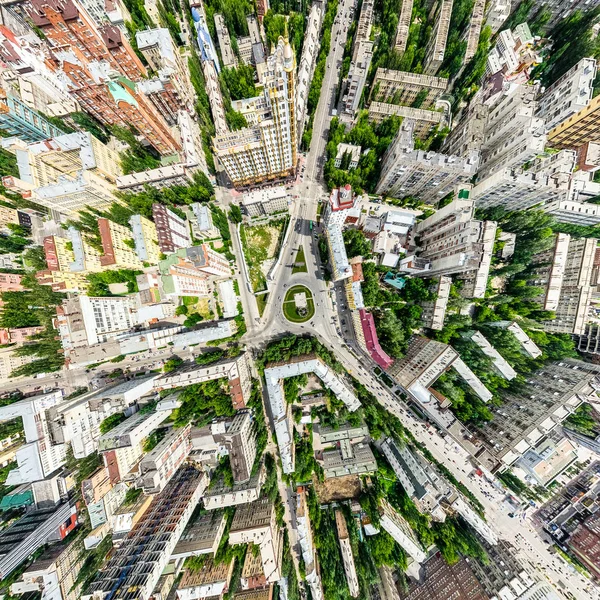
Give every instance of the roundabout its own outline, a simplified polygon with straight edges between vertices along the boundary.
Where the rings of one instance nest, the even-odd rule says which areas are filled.
[[[283,314],[288,321],[295,323],[303,323],[310,320],[315,315],[315,306],[312,293],[309,288],[303,285],[294,285],[286,292],[282,306]]]

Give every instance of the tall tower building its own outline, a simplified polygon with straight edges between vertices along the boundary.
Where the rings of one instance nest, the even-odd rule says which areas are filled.
[[[251,126],[234,132],[221,133],[213,139],[214,151],[235,187],[242,187],[269,180],[281,179],[293,174],[297,160],[297,141],[295,95],[295,61],[294,54],[289,42],[280,37],[275,52],[267,59],[267,67],[263,82],[264,86],[262,96],[235,102],[233,107],[244,115]]]

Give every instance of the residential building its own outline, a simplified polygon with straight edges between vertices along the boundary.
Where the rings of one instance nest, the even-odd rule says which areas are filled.
[[[355,49],[350,67],[345,94],[343,100],[344,112],[353,116],[359,108],[372,59],[374,42],[368,39],[355,42]]]
[[[319,377],[325,386],[331,390],[345,405],[352,412],[360,408],[360,403],[353,392],[335,374],[327,365],[318,358],[311,356],[303,356],[290,363],[270,365],[265,370],[265,379],[271,414],[274,424],[282,465],[283,473],[290,473],[294,471],[294,444],[292,435],[291,408],[286,402],[283,394],[282,379],[306,373],[313,373]]]
[[[403,53],[406,48],[412,16],[413,0],[409,0],[405,2],[402,2],[394,45],[394,49],[399,53]]]
[[[6,188],[19,193],[25,198],[30,198],[40,205],[70,217],[78,219],[80,210],[87,206],[100,210],[108,210],[112,204],[118,201],[109,182],[88,170],[82,170],[73,178],[62,174],[54,183],[43,186],[36,187],[32,184],[16,177],[7,177],[3,179],[3,183]]]
[[[467,159],[428,151],[414,150],[414,123],[406,119],[402,124],[397,134],[384,156],[380,177],[376,190],[377,194],[385,194],[395,197],[415,196],[425,201],[435,203],[454,190],[457,185],[467,183],[477,171],[480,156],[474,151]]]
[[[342,477],[348,475],[354,475],[371,473],[377,470],[377,464],[368,442],[351,443],[348,432],[346,436],[340,439],[335,448],[323,451],[323,467],[325,478]]]
[[[443,63],[449,30],[453,4],[453,0],[438,0],[434,8],[432,9],[434,22],[433,28],[426,48],[424,62],[424,73],[428,75],[435,75]],[[432,16],[430,12],[430,21]]]
[[[493,0],[486,5],[485,18],[485,25],[490,27],[493,34],[497,33],[501,28],[511,12],[511,0]]]
[[[12,291],[19,292],[25,290],[21,283],[22,275],[13,273],[0,273],[0,292],[5,292]]]
[[[224,133],[217,132],[213,145],[216,157],[221,163],[235,187],[244,187],[265,181],[289,177],[295,172],[297,157],[297,141],[295,100],[296,96],[295,63],[294,53],[289,43],[280,38],[274,52],[267,59],[268,66],[263,81],[263,95],[244,101],[244,105],[253,105],[245,114],[247,121],[256,124],[234,132]]]
[[[422,302],[421,306],[423,310],[421,315],[421,319],[423,326],[438,331],[443,329],[447,306],[449,298],[452,281],[450,277],[444,276],[434,279],[430,289],[436,297],[432,301]]]
[[[81,295],[63,301],[61,312],[63,318],[59,324],[59,333],[64,349],[90,346],[113,338],[120,333],[127,331],[138,323],[134,313],[135,304],[133,298],[117,296],[113,297],[90,297]]]
[[[118,268],[139,269],[143,269],[143,263],[136,253],[136,249],[131,247],[130,243],[132,239],[132,231],[128,228],[105,218],[98,218],[98,225],[103,251],[100,262],[103,267],[114,265]]]
[[[332,190],[327,207],[324,212],[323,218],[330,257],[330,263],[333,268],[333,277],[334,281],[350,278],[353,272],[348,261],[343,236],[343,226],[347,221],[356,222],[360,215],[358,207],[355,207],[354,194],[350,184],[346,186]]]
[[[583,58],[572,67],[551,85],[543,91],[538,99],[536,117],[544,118],[547,131],[549,131],[566,120],[570,116],[585,108],[592,98],[593,90],[593,84],[597,71],[595,58]]]
[[[410,580],[407,588],[401,585],[396,586],[401,600],[446,600],[451,597],[456,600],[488,600],[489,596],[485,592],[469,565],[466,559],[462,558],[453,565],[449,565],[438,551],[423,563],[424,572],[422,581]]]
[[[75,527],[77,523],[77,513],[75,507],[71,507],[68,503],[62,503],[56,506],[31,510],[4,529],[0,534],[0,577],[5,580],[28,557],[34,553],[46,543],[52,541],[59,541],[65,538]]]
[[[359,312],[360,322],[362,330],[362,337],[364,340],[364,344],[371,358],[383,369],[389,368],[394,362],[392,358],[384,351],[379,342],[375,325],[373,314],[367,311],[363,308],[359,308]]]
[[[249,359],[245,352],[235,358],[222,360],[207,366],[191,365],[163,375],[156,380],[155,388],[158,390],[169,389],[191,385],[216,379],[227,378],[229,390],[234,408],[238,410],[245,407],[250,397],[252,382]]]
[[[323,12],[320,6],[314,3],[311,7],[306,26],[300,62],[298,69],[296,95],[296,116],[298,133],[303,131],[304,121],[308,99],[308,95],[318,52],[319,52],[320,42],[319,36],[322,22]],[[258,30],[253,39],[253,44],[259,44],[261,48],[263,47]],[[256,29],[259,30],[255,21],[254,21]]]
[[[479,347],[482,353],[491,359],[492,366],[500,376],[509,381],[515,378],[517,374],[510,364],[502,356],[489,342],[480,331],[470,331],[463,334],[462,337],[469,340]]]
[[[358,597],[360,592],[354,559],[353,555],[347,527],[346,519],[341,510],[337,509],[335,512],[336,526],[346,578],[351,597]]]
[[[233,477],[234,483],[243,483],[249,481],[252,471],[256,456],[257,449],[256,444],[256,433],[254,427],[254,422],[252,412],[248,409],[243,409],[237,411],[230,423],[226,424],[226,431],[218,436],[218,440],[225,445],[228,451]]]
[[[543,288],[543,295],[532,300],[539,302],[543,309],[555,312],[557,318],[543,322],[544,330],[555,333],[583,334],[587,323],[593,293],[592,276],[597,240],[589,238],[573,239],[567,234],[558,233],[552,248],[536,255],[534,259],[535,269],[532,284]]]
[[[153,498],[150,505],[140,518],[136,526],[113,553],[103,569],[92,583],[87,592],[82,596],[83,600],[91,600],[94,596],[107,594],[112,591],[117,597],[125,594],[132,589],[136,589],[140,598],[149,598],[167,564],[181,534],[208,485],[208,477],[193,467],[187,466],[179,470],[161,493]]]
[[[496,321],[487,325],[494,327],[499,327],[510,331],[514,336],[521,347],[522,352],[531,358],[538,358],[542,355],[542,351],[540,349],[531,339],[520,326],[519,324],[513,321]]]
[[[76,584],[77,575],[83,564],[84,558],[82,540],[75,540],[70,543],[68,539],[56,545],[52,545],[23,572],[19,580],[10,586],[11,595],[20,595],[37,591],[42,592],[44,596],[58,600],[78,600],[83,584]]]
[[[548,486],[578,459],[577,447],[559,428],[532,448],[529,448],[517,462],[518,467],[525,472],[525,480],[532,485]]]
[[[241,506],[236,511],[229,532],[229,543],[232,545],[249,543],[259,546],[261,557],[263,572],[268,583],[274,583],[281,578],[281,568],[283,545],[283,536],[277,524],[274,504],[267,498],[262,498],[255,502]]]
[[[378,67],[372,89],[378,93],[372,94],[371,101],[376,101],[411,106],[419,96],[420,104],[419,108],[427,109],[433,106],[438,99],[445,93],[449,80],[424,74],[418,74],[387,69]]]
[[[598,141],[598,128],[600,125],[600,97],[597,96],[589,101],[586,106],[557,125],[548,132],[548,144],[555,148],[565,148],[576,149],[588,142],[594,142]]]
[[[369,105],[368,112],[369,120],[375,123],[380,123],[390,116],[397,116],[403,119],[409,119],[414,122],[414,136],[418,139],[425,139],[435,127],[441,128],[445,127],[447,120],[446,113],[435,110],[429,110],[374,101]]]
[[[237,60],[232,47],[229,32],[222,14],[215,14],[214,17],[216,34],[221,54],[223,66],[225,68],[237,67]]]
[[[171,558],[176,560],[193,556],[199,556],[205,554],[210,554],[215,555],[217,551],[224,532],[226,527],[226,518],[224,512],[216,510],[200,515],[195,521],[191,521],[183,532],[173,551]]]
[[[253,475],[248,482],[241,484],[235,484],[231,487],[225,484],[222,477],[206,491],[202,500],[205,508],[209,510],[222,509],[229,506],[237,506],[247,504],[252,504],[259,500],[261,489],[266,477],[266,472],[263,464],[257,474]]]
[[[543,152],[546,142],[544,119],[535,116],[537,106],[536,104],[537,86],[521,84],[503,98],[490,110],[484,134],[484,139],[481,148],[481,159],[478,176],[482,179],[500,170],[515,166],[521,166]]]
[[[593,394],[599,372],[597,366],[572,359],[566,359],[557,363],[551,363],[529,376],[526,385],[520,392],[502,391],[502,406],[490,408],[495,418],[484,424],[472,427],[472,436],[468,442],[463,439],[462,444],[475,455],[481,464],[492,471],[513,464],[530,448],[534,448],[544,437],[548,435],[583,402]],[[454,433],[461,428],[455,427]]]
[[[499,206],[509,211],[516,210],[524,210],[537,206],[544,207],[548,205],[553,206],[555,202],[562,203],[567,202],[568,188],[556,179],[544,173],[538,173],[527,171],[523,172],[519,169],[501,169],[478,181],[472,191],[472,196],[478,208],[484,208]]]
[[[172,428],[154,449],[144,455],[139,465],[139,480],[145,494],[158,494],[163,490],[175,473],[184,462],[191,450],[190,425],[182,428]]]
[[[410,558],[417,563],[422,563],[426,559],[426,555],[410,526],[406,520],[382,497],[379,502],[380,524],[406,552]]]
[[[489,221],[480,221],[473,218],[475,207],[474,201],[469,199],[469,191],[465,189],[457,189],[454,200],[428,218],[416,224],[413,230],[413,236],[419,240],[414,254],[402,260],[399,268],[422,277],[432,277],[444,275],[459,275],[465,282],[461,291],[465,297],[480,298],[485,294],[495,239],[496,223]]]
[[[486,6],[486,0],[476,0],[473,6],[473,10],[470,21],[466,37],[467,44],[463,60],[463,64],[466,65],[475,55],[477,51],[480,36],[484,19]]]
[[[32,21],[56,47],[62,48],[53,58],[53,63],[62,73],[70,94],[84,110],[106,125],[119,125],[125,127],[134,122],[140,134],[162,154],[169,154],[179,150],[179,145],[173,137],[162,115],[142,89],[147,72],[121,30],[111,25],[96,27],[86,9],[75,0],[63,2],[36,0],[32,3],[30,15]]]
[[[52,124],[38,112],[28,106],[18,98],[8,93],[4,89],[0,89],[0,125],[3,132],[10,135],[15,136],[27,142],[35,142],[61,135],[63,132]]]
[[[209,296],[212,289],[209,274],[195,265],[188,257],[186,253],[186,249],[182,249],[171,254],[165,259],[160,261],[159,266],[161,277],[161,286],[163,291],[166,296],[176,298],[184,296],[203,297]]]
[[[268,188],[256,190],[243,194],[241,200],[241,204],[246,214],[251,217],[260,217],[272,214],[287,212],[289,199],[288,191],[285,186],[276,186]]]
[[[134,215],[130,218],[129,222],[137,256],[142,262],[154,265],[158,264],[160,259],[161,251],[157,242],[157,229],[155,224],[148,219],[140,215]]]
[[[463,157],[467,157],[474,151],[479,151],[483,145],[485,130],[489,109],[487,105],[477,102],[474,99],[467,108],[463,109],[459,120],[445,139],[441,149],[443,153]]]
[[[340,168],[345,161],[345,157],[347,156],[347,170],[352,170],[357,168],[361,154],[361,147],[356,145],[342,143],[338,144],[336,156],[334,163],[336,168]]]
[[[235,563],[234,559],[217,563],[213,558],[209,557],[203,563],[200,569],[191,570],[187,569],[183,572],[183,576],[177,585],[176,594],[177,600],[198,600],[208,598],[221,599],[228,590],[233,573]]]
[[[138,193],[144,190],[146,185],[159,190],[176,186],[189,186],[193,178],[193,170],[181,162],[136,173],[132,173],[125,175],[120,175],[116,180],[117,189],[124,192]]]
[[[128,447],[133,447],[142,443],[144,439],[160,426],[162,422],[170,416],[171,411],[167,410],[162,410],[150,413],[138,412],[129,417],[106,433],[100,436],[98,440],[98,450],[101,452],[107,452],[121,448]]]
[[[219,231],[214,225],[210,208],[207,204],[193,203],[188,207],[193,211],[191,215],[188,213],[192,229],[192,234],[195,239],[213,239],[219,237]]]
[[[178,216],[163,204],[155,203],[152,206],[153,218],[156,229],[159,249],[162,253],[173,252],[180,248],[188,248],[191,244],[191,240],[189,226],[187,220]]]
[[[319,600],[323,600],[324,596],[322,586],[316,565],[316,556],[307,501],[307,493],[305,487],[297,487],[297,497],[296,513],[298,537],[303,559],[306,569],[306,579],[311,589],[312,597]]]
[[[494,46],[490,51],[487,61],[486,70],[486,75],[491,76],[502,71],[502,74],[510,75],[515,71],[519,65],[519,57],[516,51],[516,41],[510,29],[506,29],[499,32]]]

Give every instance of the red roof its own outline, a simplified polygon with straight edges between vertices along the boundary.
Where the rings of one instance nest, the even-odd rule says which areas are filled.
[[[351,264],[352,272],[352,281],[355,282],[360,282],[364,281],[363,271],[362,268],[362,264],[360,263],[353,263]]]
[[[393,364],[394,360],[388,356],[380,346],[375,326],[373,315],[361,308],[359,311],[362,329],[368,351],[375,362],[383,369],[387,369]]]

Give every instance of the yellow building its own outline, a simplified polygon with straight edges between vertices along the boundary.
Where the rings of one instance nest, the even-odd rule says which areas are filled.
[[[593,142],[600,141],[600,95],[592,99],[588,105],[552,129],[548,135],[548,144],[553,147],[575,149],[581,146],[587,142]]]
[[[133,215],[130,220],[131,232],[135,246],[135,250],[139,259],[147,263],[154,265],[158,264],[161,254],[160,248],[158,242],[157,230],[155,224],[148,219],[140,215]]]
[[[1,205],[0,206],[0,229],[6,228],[8,224],[19,224],[18,214],[16,209],[11,208]]]
[[[133,235],[130,229],[105,218],[99,218],[98,223],[103,249],[103,253],[100,258],[101,266],[106,267],[137,269],[141,269],[145,266],[136,252],[133,240]]]
[[[89,282],[86,273],[66,271],[41,271],[36,274],[37,281],[42,285],[50,285],[54,291],[79,293],[81,294],[86,292],[89,286]]]

